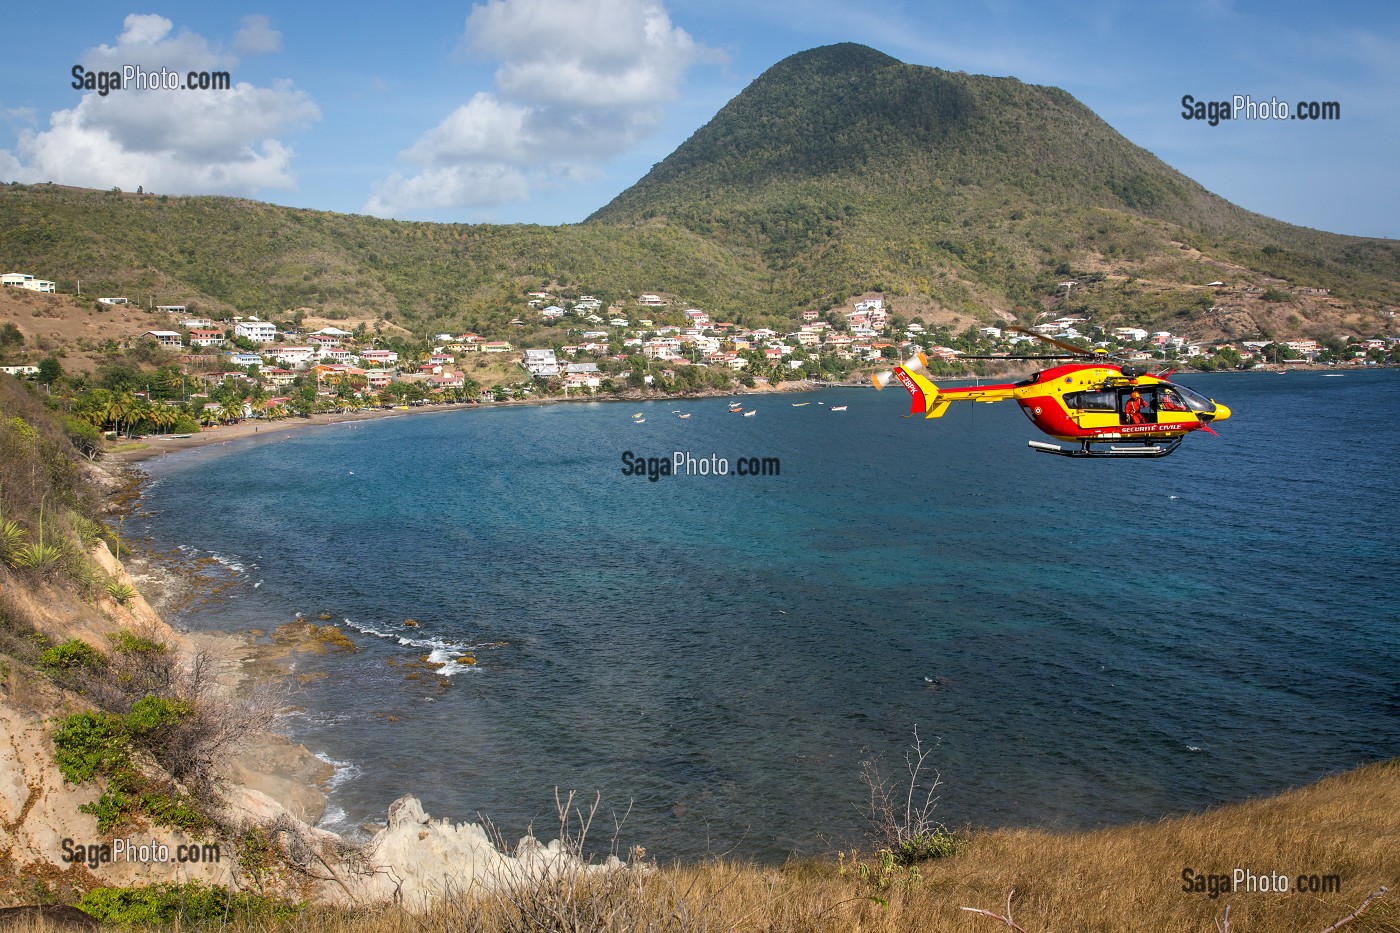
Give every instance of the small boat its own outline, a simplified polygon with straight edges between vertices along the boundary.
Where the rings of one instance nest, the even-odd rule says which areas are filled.
[[[683,413],[678,415],[678,419],[687,419],[691,417],[691,413]]]
[[[756,415],[756,410],[750,410],[748,411],[744,411],[743,414],[744,417],[751,417]]]
[[[833,406],[829,409],[834,412],[839,411],[847,411],[848,406],[844,405],[842,406]]]
[[[177,439],[187,439],[191,437],[191,434],[177,434],[172,436]]]
[[[639,412],[635,412],[637,413],[633,413],[631,417],[635,419],[639,419],[643,417],[643,413]]]
[[[742,411],[742,404],[739,402],[731,402],[729,405],[729,411]]]
[[[645,418],[637,418],[632,422],[635,424],[640,424],[645,423]]]
[[[802,407],[806,406],[810,404],[810,402],[802,402],[800,403],[792,403],[792,407]]]

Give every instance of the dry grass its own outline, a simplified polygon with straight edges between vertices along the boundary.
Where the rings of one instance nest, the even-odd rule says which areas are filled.
[[[969,906],[1002,915],[1012,888],[1014,921],[1028,933],[1156,931],[1213,932],[1229,907],[1229,930],[1239,933],[1319,933],[1348,915],[1381,885],[1392,889],[1344,928],[1349,933],[1400,931],[1400,761],[1371,765],[1280,796],[1154,823],[1072,835],[1028,830],[978,833],[956,856],[920,864],[917,882],[894,885],[872,900],[870,884],[828,860],[807,860],[776,868],[721,861],[644,871],[634,866],[605,877],[575,875],[556,877],[544,893],[456,897],[427,917],[413,917],[392,907],[356,912],[316,908],[292,924],[232,924],[228,930],[312,933],[445,933],[529,931],[792,931],[820,931],[988,933],[1009,928],[997,920],[961,909]],[[1238,867],[1256,872],[1337,874],[1341,891],[1329,894],[1227,893],[1217,898],[1181,891],[1184,867],[1207,873],[1229,873]]]

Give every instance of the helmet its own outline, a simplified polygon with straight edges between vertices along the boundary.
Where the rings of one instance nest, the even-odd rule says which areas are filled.
[[[1131,398],[1140,398],[1140,394],[1138,390],[1133,390],[1131,394]]]

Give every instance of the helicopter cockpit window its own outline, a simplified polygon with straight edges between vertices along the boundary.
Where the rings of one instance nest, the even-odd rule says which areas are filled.
[[[1083,391],[1068,394],[1063,398],[1068,408],[1084,411],[1092,411],[1113,412],[1117,410],[1117,394],[1111,391]]]
[[[1185,411],[1189,410],[1181,396],[1171,386],[1164,386],[1159,389],[1157,405],[1159,411]]]
[[[1196,392],[1178,384],[1171,384],[1170,389],[1179,394],[1187,409],[1194,412],[1214,413],[1216,409],[1215,403]]]

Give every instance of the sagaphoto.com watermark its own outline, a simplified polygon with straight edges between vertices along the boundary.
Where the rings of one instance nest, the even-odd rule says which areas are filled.
[[[621,472],[624,477],[644,477],[651,482],[657,482],[664,477],[707,477],[711,476],[766,477],[777,477],[781,475],[781,458],[769,456],[740,456],[732,458],[713,453],[697,455],[689,451],[674,451],[668,456],[644,455],[628,450],[621,453]]]
[[[1204,122],[1213,127],[1225,121],[1333,121],[1341,119],[1341,104],[1337,101],[1305,101],[1291,102],[1272,96],[1268,99],[1257,99],[1247,94],[1236,94],[1228,99],[1212,100],[1201,100],[1190,94],[1181,97],[1181,115],[1184,120]]]
[[[135,837],[117,838],[99,842],[83,842],[66,837],[61,840],[62,861],[69,864],[82,864],[93,870],[109,863],[164,864],[173,862],[183,864],[218,863],[221,859],[221,851],[219,843],[184,843],[169,845],[154,839],[143,840]]]
[[[75,90],[94,91],[104,97],[114,91],[134,90],[180,90],[193,91],[230,90],[232,86],[231,73],[226,71],[181,71],[164,67],[157,70],[147,70],[138,65],[124,65],[118,70],[97,71],[87,70],[82,64],[75,64],[71,70],[71,85]]]
[[[1256,871],[1251,868],[1234,867],[1230,872],[1199,872],[1188,866],[1180,874],[1182,892],[1203,894],[1212,899],[1235,893],[1260,894],[1284,894],[1295,893],[1306,894],[1337,893],[1341,891],[1341,876],[1335,873],[1306,872],[1294,874],[1276,871]]]

